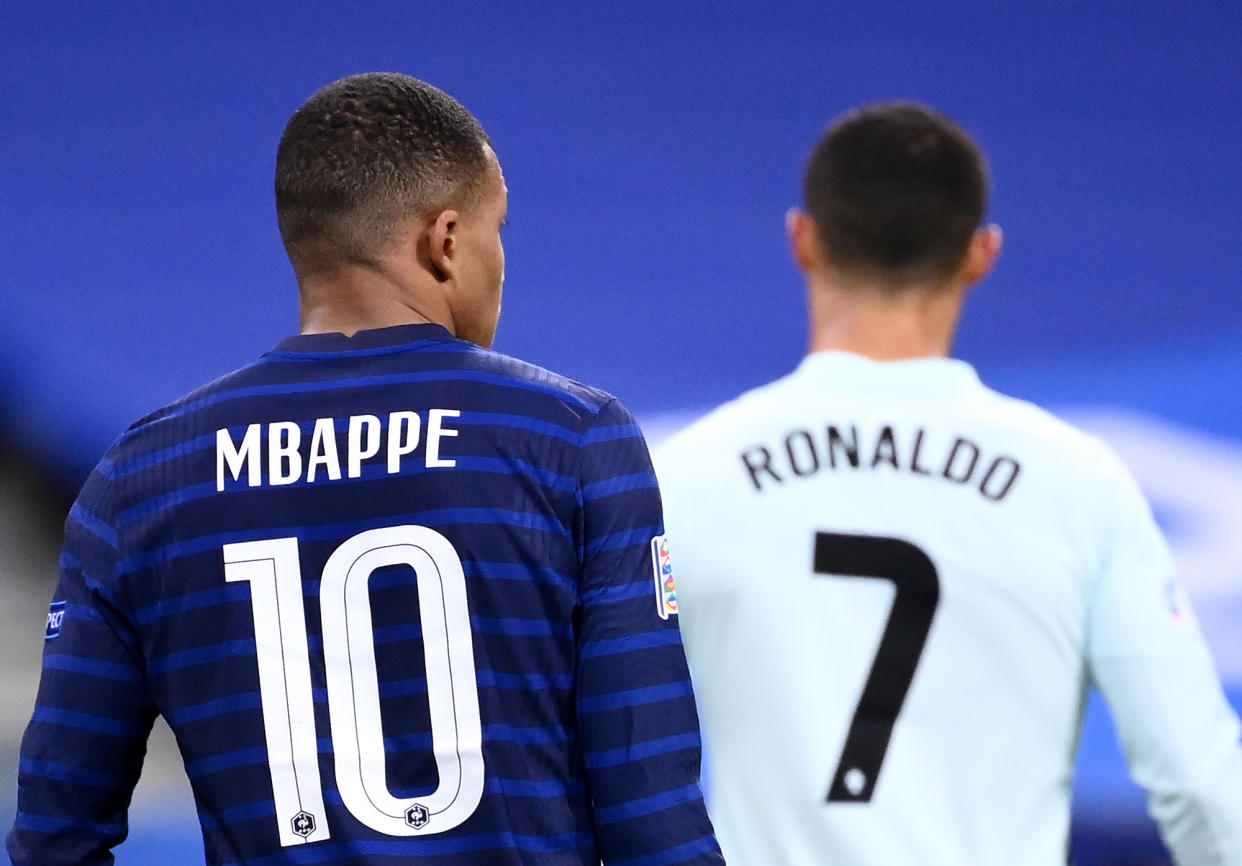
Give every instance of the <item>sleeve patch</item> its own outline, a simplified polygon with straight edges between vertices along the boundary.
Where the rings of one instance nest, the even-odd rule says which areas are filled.
[[[67,601],[53,601],[50,606],[46,622],[45,640],[50,640],[58,637],[61,633],[64,618],[66,613]]]
[[[670,615],[678,615],[678,604],[669,548],[669,544],[666,535],[659,535],[652,538],[651,543],[657,606],[657,612],[661,618],[667,620]]]

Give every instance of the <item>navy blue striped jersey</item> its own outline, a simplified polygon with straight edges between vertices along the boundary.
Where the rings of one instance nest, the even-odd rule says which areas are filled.
[[[414,325],[357,333],[292,336],[251,366],[224,377],[132,426],[94,470],[70,513],[36,706],[22,745],[18,813],[7,847],[15,864],[108,863],[127,830],[126,812],[152,723],[162,713],[175,733],[196,800],[209,864],[574,864],[702,864],[722,862],[701,797],[697,716],[676,620],[659,495],[643,438],[629,413],[609,395],[455,339],[439,325]]]

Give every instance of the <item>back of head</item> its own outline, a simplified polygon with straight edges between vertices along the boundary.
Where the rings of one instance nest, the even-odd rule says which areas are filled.
[[[370,73],[344,78],[319,90],[293,114],[285,129],[277,153],[275,181],[276,204],[280,231],[295,271],[300,276],[316,270],[351,264],[373,264],[386,252],[409,220],[449,206],[469,206],[486,173],[488,137],[476,119],[450,95],[414,77],[392,73]]]
[[[968,134],[950,119],[932,109],[908,103],[888,102],[856,109],[837,120],[817,145],[808,164],[804,182],[805,208],[814,222],[828,261],[836,271],[895,289],[907,286],[937,283],[952,275],[962,261],[987,206],[987,184],[985,158]]]

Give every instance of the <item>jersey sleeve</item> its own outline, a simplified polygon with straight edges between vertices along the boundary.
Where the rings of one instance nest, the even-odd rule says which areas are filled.
[[[155,712],[147,692],[136,636],[108,590],[117,554],[117,534],[98,495],[105,483],[95,474],[68,515],[59,581],[48,618],[40,685],[32,718],[25,732],[20,753],[17,818],[6,842],[14,866],[114,863],[111,850],[127,836],[127,808],[140,771]]]
[[[1137,486],[1123,469],[1105,513],[1112,515],[1112,536],[1089,609],[1088,659],[1093,678],[1109,704],[1134,779],[1148,791],[1149,809],[1178,864],[1242,864],[1242,757],[1237,716],[1228,703],[1190,605],[1175,578],[1171,555]]]
[[[696,864],[723,863],[704,804],[699,782],[700,742],[696,709],[677,623],[675,589],[669,577],[659,492],[643,436],[628,412],[614,400],[600,411],[580,446],[580,609],[578,627],[578,715],[600,852],[605,864]]]
[[[729,593],[722,583],[718,558],[730,549],[729,529],[722,528],[729,522],[720,518],[723,499],[713,499],[717,488],[704,476],[703,465],[718,466],[718,462],[704,460],[697,442],[684,442],[675,438],[658,446],[653,456],[663,502],[664,523],[675,561],[682,636],[692,676],[699,664],[709,665],[712,648],[718,640],[728,638],[721,632],[730,628]],[[730,517],[738,512],[734,508],[727,510]],[[711,749],[709,729],[708,755]]]

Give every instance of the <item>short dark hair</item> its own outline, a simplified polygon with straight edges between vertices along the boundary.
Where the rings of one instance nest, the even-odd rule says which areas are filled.
[[[343,78],[317,91],[289,118],[277,151],[275,178],[276,207],[280,231],[295,272],[351,262],[375,262],[407,220],[452,204],[469,205],[481,186],[488,163],[485,148],[490,142],[478,120],[450,95],[416,78],[396,73],[370,73]]]
[[[805,205],[833,266],[847,273],[862,273],[894,288],[947,278],[961,263],[986,210],[988,190],[987,168],[982,152],[968,134],[948,117],[930,108],[905,102],[883,102],[852,111],[835,121],[813,151],[804,178]]]

